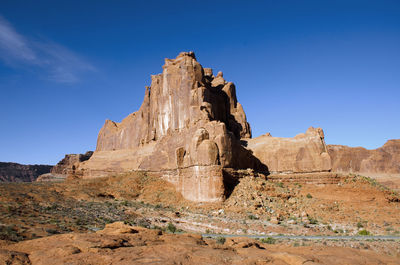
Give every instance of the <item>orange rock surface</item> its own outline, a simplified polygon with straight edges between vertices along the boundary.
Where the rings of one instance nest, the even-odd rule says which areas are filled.
[[[395,257],[382,254],[377,256],[375,252],[368,250],[359,250],[341,247],[291,247],[279,245],[274,246],[261,243],[253,239],[241,238],[229,238],[224,243],[218,244],[214,239],[205,239],[195,234],[166,234],[157,230],[150,230],[139,227],[134,227],[118,222],[106,226],[104,230],[93,233],[82,234],[76,233],[52,236],[0,247],[0,263],[5,264],[66,264],[75,265],[88,264],[99,265],[112,264],[116,265],[121,264],[293,264],[399,264],[399,260]]]
[[[326,172],[331,170],[331,162],[324,139],[324,134],[321,128],[316,128],[310,127],[306,133],[299,134],[293,138],[285,138],[273,137],[269,134],[247,140],[248,147],[261,162],[268,166],[269,172],[274,173],[299,173],[322,172]]]

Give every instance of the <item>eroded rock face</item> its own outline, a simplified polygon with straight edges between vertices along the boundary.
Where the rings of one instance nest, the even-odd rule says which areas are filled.
[[[39,175],[47,173],[51,170],[53,166],[49,165],[26,165],[15,163],[4,162],[0,162],[0,182],[31,182],[37,179]]]
[[[331,170],[331,162],[324,139],[323,129],[310,127],[306,133],[299,134],[293,138],[286,138],[272,137],[269,133],[253,139],[248,139],[248,147],[261,162],[268,166],[269,171],[272,173],[299,173],[322,172],[327,172]]]
[[[214,76],[211,69],[202,67],[197,61],[194,54],[183,52],[175,59],[166,59],[162,74],[152,76],[152,85],[146,88],[144,100],[139,110],[131,114],[120,123],[107,120],[99,133],[96,150],[89,160],[80,164],[76,172],[85,178],[103,176],[133,170],[155,172],[175,184],[185,197],[195,201],[215,201],[222,200],[225,192],[222,177],[222,168],[250,168],[262,170],[267,170],[245,147],[241,145],[240,138],[251,138],[251,131],[242,107],[236,97],[236,90],[233,83],[225,81],[221,72]]]
[[[60,161],[58,162],[56,166],[52,167],[51,172],[44,174],[41,175],[35,180],[40,182],[43,181],[61,181],[66,179],[68,175],[75,174],[76,167],[77,167],[79,163],[87,160],[91,157],[93,153],[92,151],[89,151],[84,154],[66,154],[64,158]]]
[[[372,176],[379,174],[387,174],[400,175],[400,139],[387,141],[382,147],[372,150],[368,150],[361,147],[351,147],[340,145],[328,145],[328,151],[331,157],[333,171],[347,173],[358,173],[363,175]]]

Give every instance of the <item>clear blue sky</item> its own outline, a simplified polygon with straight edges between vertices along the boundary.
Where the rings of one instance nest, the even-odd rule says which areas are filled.
[[[400,138],[400,1],[284,1],[79,1],[40,1],[0,0],[0,161],[55,164],[67,153],[79,153],[95,149],[97,135],[106,118],[118,121],[140,107],[144,94],[144,85],[150,85],[150,75],[160,73],[164,58],[174,58],[181,51],[193,50],[202,66],[224,71],[224,78],[236,84],[238,99],[242,103],[255,137],[270,131],[273,136],[292,137],[311,126],[324,128],[327,143],[376,148],[382,145],[389,139]]]

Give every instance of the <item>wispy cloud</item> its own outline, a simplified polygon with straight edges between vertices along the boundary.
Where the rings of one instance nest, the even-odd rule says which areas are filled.
[[[0,16],[0,59],[6,64],[11,67],[33,67],[37,68],[41,71],[44,78],[57,82],[72,83],[79,81],[81,76],[86,72],[94,71],[95,67],[72,51],[61,45],[51,41],[35,40],[30,39],[18,33],[12,25],[7,20]]]

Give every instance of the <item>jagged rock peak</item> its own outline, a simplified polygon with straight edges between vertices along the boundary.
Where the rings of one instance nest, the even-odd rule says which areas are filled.
[[[130,149],[154,141],[158,140],[174,131],[180,131],[202,121],[219,121],[225,124],[228,130],[234,134],[236,138],[251,138],[251,132],[250,126],[246,120],[246,116],[242,107],[237,101],[236,94],[236,89],[233,83],[225,81],[221,71],[215,78],[210,68],[203,68],[197,61],[193,52],[182,52],[174,59],[165,59],[162,74],[152,75],[152,82],[150,87],[146,87],[145,97],[141,107],[137,112],[131,114],[120,123],[110,121],[106,122],[99,134],[97,150],[107,150]]]

